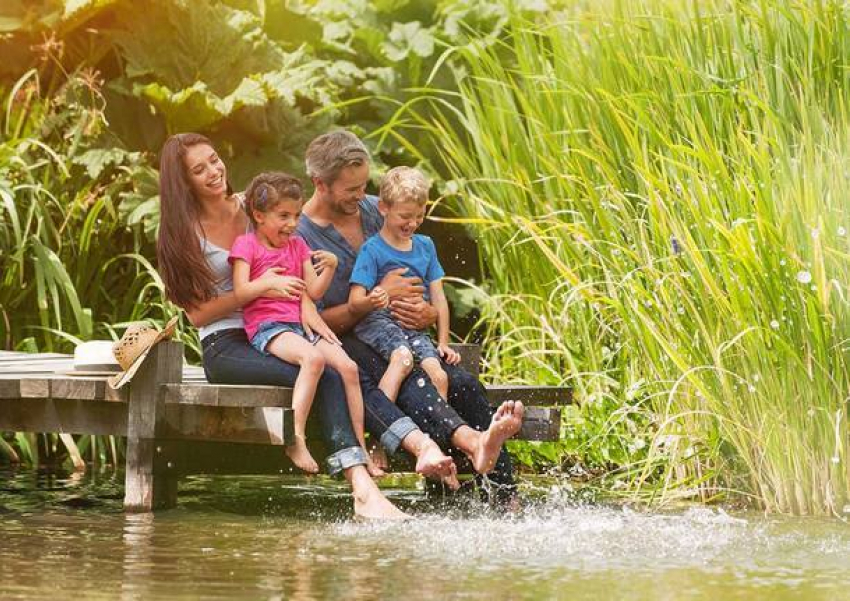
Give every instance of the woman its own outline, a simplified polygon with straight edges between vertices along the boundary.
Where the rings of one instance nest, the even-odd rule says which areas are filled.
[[[231,267],[227,258],[234,239],[249,230],[249,222],[239,197],[232,194],[226,178],[226,168],[208,139],[200,134],[187,133],[173,135],[165,142],[161,157],[160,176],[161,219],[157,249],[159,268],[170,300],[185,309],[190,322],[200,330],[204,368],[208,381],[215,383],[293,386],[299,369],[274,357],[261,354],[250,345],[244,330],[241,307],[233,292]],[[354,435],[340,375],[326,368],[319,382],[315,406],[332,453],[327,459],[330,474],[343,473],[352,486],[355,515],[371,519],[402,519],[407,517],[383,495],[366,470],[367,457]],[[291,297],[300,295],[304,288],[303,280],[282,274],[280,269],[271,269],[249,284],[251,299],[263,296]],[[313,307],[304,320],[315,333],[329,340],[337,340]]]

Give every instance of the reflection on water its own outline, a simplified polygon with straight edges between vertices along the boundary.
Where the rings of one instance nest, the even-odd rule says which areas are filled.
[[[837,599],[850,597],[850,527],[834,520],[767,518],[755,515],[729,515],[718,509],[695,508],[674,514],[645,514],[622,508],[578,506],[563,498],[557,486],[541,489],[539,500],[517,516],[497,517],[474,505],[453,509],[427,502],[410,481],[399,481],[387,492],[418,519],[404,524],[364,524],[349,520],[350,506],[344,485],[327,479],[283,478],[194,478],[181,485],[180,508],[154,515],[123,515],[120,478],[88,476],[74,480],[0,473],[0,598],[161,599],[199,598],[230,599],[438,599],[461,596],[470,599],[590,599],[613,598],[654,599]]]

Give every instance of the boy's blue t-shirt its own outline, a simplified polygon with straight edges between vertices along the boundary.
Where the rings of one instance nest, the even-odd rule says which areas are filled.
[[[360,285],[370,290],[391,270],[406,266],[409,270],[405,276],[417,276],[422,279],[425,290],[425,299],[429,300],[428,290],[430,283],[444,277],[445,273],[439,262],[433,241],[428,236],[413,234],[411,251],[401,251],[388,244],[380,235],[376,234],[368,239],[361,248],[351,274],[350,283]]]

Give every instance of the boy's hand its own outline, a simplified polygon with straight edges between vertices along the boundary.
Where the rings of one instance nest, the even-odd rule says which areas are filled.
[[[386,308],[389,304],[389,296],[383,288],[376,286],[367,296],[372,305],[372,310]]]
[[[311,257],[317,274],[321,274],[326,269],[335,270],[338,264],[338,259],[336,255],[326,250],[317,250],[311,252]]]
[[[456,365],[460,362],[461,358],[460,354],[454,350],[447,344],[440,344],[437,346],[437,350],[440,356],[447,364],[452,365]]]

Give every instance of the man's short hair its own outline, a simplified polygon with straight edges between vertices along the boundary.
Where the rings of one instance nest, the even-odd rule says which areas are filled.
[[[421,207],[427,203],[430,184],[424,174],[416,168],[401,166],[390,169],[381,180],[380,189],[380,200],[388,206],[403,202],[414,202]]]
[[[306,170],[309,177],[319,179],[329,186],[333,184],[339,176],[342,170],[348,167],[369,164],[370,160],[368,149],[358,137],[349,131],[345,130],[340,130],[318,136],[309,145],[306,152]]]

